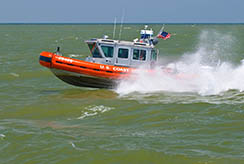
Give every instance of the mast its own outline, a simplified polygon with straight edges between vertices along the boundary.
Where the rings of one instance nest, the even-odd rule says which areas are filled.
[[[122,31],[123,23],[125,15],[125,10],[123,10],[123,14],[121,19],[121,23],[119,37],[119,41],[121,39],[121,35]]]

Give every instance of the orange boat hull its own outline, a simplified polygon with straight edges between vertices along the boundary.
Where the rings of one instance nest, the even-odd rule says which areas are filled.
[[[95,63],[93,63],[81,60],[65,57],[49,52],[42,52],[40,55],[39,61],[41,65],[45,67],[50,68],[53,73],[60,79],[63,81],[72,85],[84,87],[107,88],[114,88],[121,79],[125,79],[128,78],[133,70],[133,68],[115,66]]]

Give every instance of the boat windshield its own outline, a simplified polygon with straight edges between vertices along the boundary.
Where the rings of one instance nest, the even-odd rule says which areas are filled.
[[[92,52],[92,57],[95,58],[102,58],[102,55],[101,55],[99,50],[96,44],[97,43],[92,43],[88,44],[88,46],[90,50],[91,54]]]

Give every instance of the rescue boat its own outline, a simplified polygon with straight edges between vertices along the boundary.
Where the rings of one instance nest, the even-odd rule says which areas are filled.
[[[110,39],[106,36],[102,38],[97,38],[84,41],[88,44],[91,55],[84,60],[81,60],[63,56],[60,54],[59,47],[55,53],[45,51],[40,54],[39,61],[41,65],[50,69],[58,78],[67,83],[73,85],[82,87],[105,88],[115,88],[118,83],[122,80],[128,78],[132,75],[133,70],[137,69],[139,66],[143,65],[150,70],[156,63],[158,59],[159,50],[154,48],[158,41],[156,37],[153,37],[153,29],[148,30],[146,25],[145,29],[141,30],[141,35],[140,39],[136,39],[133,41],[126,41],[116,40]]]

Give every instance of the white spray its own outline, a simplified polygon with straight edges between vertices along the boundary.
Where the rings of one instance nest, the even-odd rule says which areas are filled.
[[[174,63],[170,63],[165,67],[178,70],[176,73],[167,73],[161,69],[163,68],[158,67],[154,73],[147,72],[138,70],[135,73],[138,78],[132,78],[128,80],[121,82],[116,90],[120,94],[127,94],[133,92],[141,92],[145,93],[162,91],[173,92],[192,92],[197,93],[201,95],[215,95],[232,89],[242,91],[244,90],[244,62],[243,62],[237,66],[233,64],[229,61],[234,54],[231,50],[231,48],[235,41],[231,35],[225,34],[223,35],[215,31],[203,31],[200,36],[200,42],[198,46],[197,51],[194,53],[183,54],[182,58],[178,61]]]

